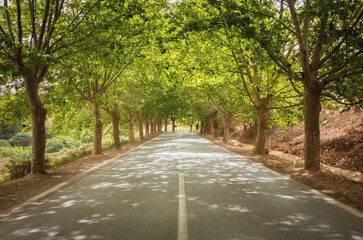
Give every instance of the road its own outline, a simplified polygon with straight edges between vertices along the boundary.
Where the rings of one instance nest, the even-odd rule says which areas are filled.
[[[354,240],[363,239],[363,218],[355,215],[323,199],[315,194],[306,186],[272,171],[252,161],[228,151],[195,134],[183,133],[165,133],[160,136],[84,175],[34,201],[23,206],[18,212],[0,220],[0,239],[70,239],[81,240],[85,239],[166,240],[237,240],[241,239],[256,240],[292,239],[296,240],[350,239]]]

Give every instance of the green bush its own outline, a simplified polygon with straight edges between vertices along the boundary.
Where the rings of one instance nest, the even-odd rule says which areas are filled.
[[[62,146],[61,150],[54,153],[48,153],[45,158],[46,168],[50,168],[59,166],[78,159],[84,156],[92,153],[92,144],[84,144],[80,146],[81,142],[68,137],[55,137],[48,140],[47,145],[47,149],[56,148]],[[11,180],[23,177],[30,172],[31,147],[0,147],[0,157],[11,157],[10,163],[6,165],[4,171],[8,174],[5,174],[7,180]],[[110,139],[105,139],[103,142],[103,151],[113,148],[113,141]],[[127,142],[127,140],[122,138],[123,143]],[[69,148],[73,146],[77,146],[79,147]]]
[[[10,145],[9,141],[4,139],[0,139],[0,147],[9,147]]]
[[[60,136],[59,137],[55,137],[48,140],[47,142],[46,149],[46,153],[54,153],[59,151],[64,148],[70,148],[79,147],[81,144],[81,142],[70,137],[66,137]]]
[[[32,152],[32,151],[31,147],[0,147],[0,157],[9,157],[13,160],[19,160],[30,159]]]
[[[48,140],[46,146],[46,153],[52,153],[57,152],[64,148],[65,146],[64,142],[61,138],[57,137],[55,137],[53,138]]]
[[[82,142],[78,140],[73,139],[72,137],[66,136],[64,137],[62,137],[67,148],[73,148],[81,146]]]
[[[9,174],[7,174],[5,175],[5,179],[8,180],[12,180],[17,179],[23,177],[28,173],[30,173],[31,166],[31,162],[30,159],[26,159],[28,160],[18,161],[12,160],[11,159],[9,163],[5,165],[5,172]]]
[[[112,149],[114,146],[114,144],[113,140],[109,139],[104,139],[106,140],[102,141],[102,150],[105,151]]]
[[[55,154],[47,154],[46,158],[47,162],[46,167],[49,168],[60,166],[69,162],[75,161],[76,160],[84,156],[92,153],[92,148],[90,147],[82,147],[78,148],[71,148],[73,149],[64,148],[60,151]]]
[[[10,145],[14,147],[17,146],[21,146],[26,147],[31,145],[32,139],[32,135],[29,133],[21,132],[19,133],[9,140]]]

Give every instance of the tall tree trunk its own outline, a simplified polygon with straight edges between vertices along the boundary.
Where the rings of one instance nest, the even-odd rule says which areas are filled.
[[[212,135],[216,138],[220,137],[219,136],[219,127],[218,122],[215,118],[214,122],[214,126],[213,124],[214,128],[214,135]]]
[[[114,143],[114,148],[117,149],[121,149],[120,134],[119,126],[120,119],[120,117],[121,119],[119,110],[116,103],[115,105],[114,103],[113,107],[113,111],[111,112],[109,112],[109,114],[112,118],[113,133]]]
[[[190,132],[193,132],[193,124],[194,122],[193,121],[189,121]]]
[[[31,168],[31,174],[36,175],[45,173],[45,155],[46,139],[45,132],[46,110],[43,104],[40,99],[38,91],[38,86],[36,76],[29,74],[25,79],[25,86],[26,94],[28,105],[30,111],[32,122],[32,145]]]
[[[207,135],[209,130],[209,119],[205,118],[206,119],[202,121],[202,127],[203,131],[201,131],[202,134]]]
[[[155,117],[153,120],[153,129],[154,127],[153,131],[155,135],[157,132],[157,122]]]
[[[210,117],[209,122],[209,130],[208,134],[212,136],[214,136],[214,119],[211,115]]]
[[[155,134],[154,129],[154,123],[153,118],[150,122],[150,135],[154,135]]]
[[[172,122],[172,132],[175,132],[175,119],[176,121],[175,117],[173,117],[171,118]]]
[[[168,120],[167,116],[164,120],[165,121],[164,124],[164,131],[167,132]]]
[[[134,132],[134,120],[133,115],[130,111],[129,113],[128,122],[128,141],[129,143],[133,143],[135,141]]]
[[[232,119],[233,114],[231,114],[233,113],[227,110],[225,115],[224,118],[224,127],[223,138],[223,142],[226,142],[227,144],[229,137],[229,132],[231,131],[229,131]]]
[[[145,125],[145,136],[148,136],[146,137],[150,136],[149,122],[146,118]]]
[[[320,100],[322,88],[318,87],[309,87],[304,84],[304,116],[305,138],[305,146],[304,150],[305,162],[305,169],[313,172],[320,171],[320,130],[319,119],[321,108],[321,104]]]
[[[218,112],[216,111],[212,112],[211,112],[209,116],[209,135],[213,136],[214,138],[215,132],[215,119],[217,115]]]
[[[257,133],[255,145],[254,154],[258,154],[261,155],[265,154],[266,136],[266,132],[268,120],[268,110],[266,105],[264,104],[260,105],[262,106],[257,107],[256,111],[257,113]]]
[[[138,112],[135,112],[134,115],[138,123],[139,131],[139,140],[143,140],[143,126],[142,119],[140,117]]]
[[[162,120],[158,120],[157,123],[157,129],[158,133],[162,132]]]
[[[102,136],[103,120],[100,107],[100,104],[97,103],[92,101],[91,103],[92,107],[94,122],[94,130],[93,143],[93,147],[92,154],[94,155],[98,155],[102,153]]]

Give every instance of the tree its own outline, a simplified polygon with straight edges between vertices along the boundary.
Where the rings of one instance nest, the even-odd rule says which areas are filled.
[[[305,169],[312,171],[320,171],[320,138],[319,119],[321,107],[321,97],[325,89],[334,82],[344,83],[344,79],[356,75],[362,76],[362,57],[363,47],[359,43],[362,39],[362,29],[363,25],[361,19],[363,15],[363,3],[356,4],[352,1],[319,1],[315,2],[309,1],[305,1],[301,6],[292,0],[286,0],[293,23],[294,29],[291,29],[297,42],[299,47],[299,56],[301,71],[299,80],[303,82],[304,88],[305,144]],[[282,66],[281,62],[277,62]]]
[[[219,13],[217,17],[210,17],[211,23],[220,24],[219,19],[223,19],[227,26],[233,26],[240,30],[239,37],[243,39],[250,39],[258,43],[281,70],[286,74],[293,87],[300,81],[305,89],[303,93],[297,89],[304,97],[305,150],[305,168],[310,171],[320,171],[320,142],[319,115],[321,107],[321,95],[345,96],[347,92],[337,91],[329,86],[345,83],[355,85],[354,81],[359,80],[355,76],[362,76],[362,47],[361,42],[363,7],[362,3],[356,4],[352,1],[298,1],[290,0],[257,2],[248,0],[242,1],[221,0],[219,1],[210,1],[205,6],[212,7]],[[360,100],[355,101],[348,104],[359,104]],[[196,27],[203,27],[202,23],[198,22]]]
[[[185,27],[188,31],[196,31],[200,34],[202,41],[208,41],[209,43],[204,45],[205,59],[206,65],[211,76],[220,76],[225,75],[226,82],[233,88],[238,91],[240,95],[248,99],[252,104],[256,113],[257,119],[257,133],[254,154],[265,154],[265,138],[269,115],[270,110],[278,107],[271,104],[276,104],[278,98],[287,93],[286,84],[282,84],[279,78],[283,77],[274,64],[269,58],[261,49],[256,42],[245,38],[241,38],[241,30],[233,25],[230,25],[223,14],[223,10],[220,9],[208,8],[201,11],[199,7],[197,10],[199,14],[192,14],[188,22]],[[211,111],[209,116],[210,120],[209,126],[211,134],[214,132],[213,123],[216,116],[216,111]],[[232,116],[231,111],[224,107],[225,126],[228,126]],[[211,99],[217,99],[218,93],[213,93]],[[226,142],[228,133],[226,128],[226,135],[224,139]],[[236,77],[240,79],[237,81],[232,79]],[[223,102],[223,98],[219,98],[219,101]],[[215,102],[214,106],[218,106],[217,102]]]
[[[45,77],[51,66],[61,59],[64,54],[68,54],[73,51],[77,47],[81,47],[83,42],[93,31],[76,40],[71,37],[78,31],[94,8],[101,2],[99,1],[89,1],[85,3],[81,1],[66,2],[61,0],[46,0],[39,3],[30,0],[28,5],[21,1],[8,2],[8,0],[4,0],[4,6],[0,8],[4,13],[4,17],[0,19],[0,36],[2,44],[0,46],[2,66],[6,65],[8,71],[17,72],[21,75],[25,89],[28,106],[32,121],[32,146],[31,169],[31,174],[38,174],[45,173],[45,158],[44,160],[46,138],[45,137],[45,130],[46,110],[39,95],[39,85],[44,82]]]
[[[218,111],[223,114],[223,141],[228,142],[230,126],[231,126],[233,116],[241,111],[242,106],[244,102],[241,93],[240,89],[236,89],[235,87],[231,86],[231,82],[235,82],[237,77],[229,76],[229,80],[223,79],[219,82],[214,85],[208,84],[208,86],[204,88],[209,100],[213,103],[213,105],[217,107]]]
[[[94,52],[89,52],[85,58],[81,58],[79,57],[77,62],[71,62],[72,66],[68,66],[68,86],[75,88],[76,91],[81,99],[86,101],[91,105],[94,121],[93,150],[93,155],[97,155],[102,153],[102,142],[103,120],[101,111],[102,107],[106,101],[106,93],[109,88],[115,85],[129,64],[128,60],[123,58],[119,55],[110,55],[105,52],[99,51],[92,51]],[[118,125],[120,118],[120,116],[116,102],[111,103],[112,108],[106,108],[111,117],[114,124],[114,136],[116,136],[116,145],[120,145],[119,138],[117,143],[118,133]]]

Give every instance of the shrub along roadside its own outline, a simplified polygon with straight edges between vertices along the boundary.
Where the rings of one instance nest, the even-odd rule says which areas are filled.
[[[76,148],[81,146],[82,142],[74,139],[70,137],[64,137],[62,136],[58,137],[58,136],[51,139],[47,140],[46,149],[46,153],[52,153],[59,152],[61,149],[66,148],[72,148],[76,147]]]
[[[13,180],[24,177],[26,174],[30,172],[31,163],[30,159],[26,159],[28,160],[18,161],[12,160],[11,159],[9,163],[5,165],[5,176],[3,181]]]
[[[4,139],[0,139],[0,147],[9,147],[10,145],[9,141]]]
[[[3,146],[5,147],[0,147],[0,157],[9,157],[13,160],[17,161],[21,161],[25,159],[30,159],[31,155],[31,147],[9,147]]]
[[[76,160],[84,156],[92,153],[92,146],[87,145],[83,145],[79,147],[75,148],[67,149],[69,148],[64,148],[60,151],[56,153],[46,154],[46,168],[48,169],[62,165]],[[3,182],[16,179],[23,177],[28,173],[30,173],[30,165],[31,147],[30,149],[30,154],[27,158],[22,158],[22,160],[11,160],[5,167],[2,171],[4,176]],[[107,138],[103,143],[103,151],[109,150],[113,148],[113,142]],[[122,141],[122,145],[126,143],[126,141]]]
[[[30,133],[23,132],[19,132],[19,133],[9,140],[10,145],[14,147],[18,146],[27,147],[31,145],[32,138],[32,134]]]

